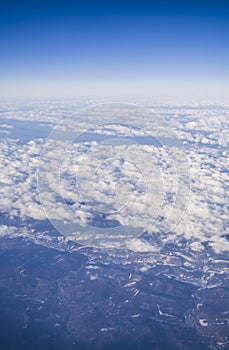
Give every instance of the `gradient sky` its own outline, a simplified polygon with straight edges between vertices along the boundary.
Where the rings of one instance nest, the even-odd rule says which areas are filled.
[[[67,1],[14,1],[8,0],[0,3],[0,71],[1,75],[0,90],[2,96],[45,97],[59,96],[70,97],[82,94],[128,93],[137,95],[145,92],[153,95],[157,94],[174,97],[182,93],[188,96],[203,95],[203,98],[214,96],[227,98],[229,90],[229,1],[194,0],[190,1],[167,0],[137,1],[101,1],[97,0]]]

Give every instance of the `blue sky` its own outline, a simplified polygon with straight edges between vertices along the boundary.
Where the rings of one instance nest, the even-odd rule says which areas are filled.
[[[0,43],[1,47],[0,66],[1,78],[0,89],[2,95],[17,96],[73,96],[79,93],[101,93],[132,92],[136,95],[143,92],[174,96],[184,92],[191,96],[194,93],[206,95],[226,96],[228,92],[229,64],[229,1],[162,1],[108,1],[68,1],[9,1],[0,4]]]

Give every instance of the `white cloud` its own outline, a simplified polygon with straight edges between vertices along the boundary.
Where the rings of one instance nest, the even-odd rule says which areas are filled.
[[[228,144],[228,113],[226,109],[202,108],[198,107],[190,109],[178,106],[171,109],[165,106],[157,109],[155,113],[169,115],[169,121],[179,137],[186,142],[186,149],[191,175],[191,193],[188,207],[185,211],[182,194],[186,189],[185,177],[179,184],[180,191],[177,195],[177,184],[176,169],[179,164],[175,157],[175,148],[170,148],[175,158],[169,157],[167,147],[158,148],[152,145],[124,144],[113,145],[99,142],[74,143],[67,151],[59,169],[61,157],[59,151],[65,148],[64,141],[50,143],[49,155],[52,161],[42,165],[46,170],[47,189],[42,193],[49,205],[48,210],[49,218],[62,220],[73,220],[84,227],[88,219],[93,217],[93,209],[97,207],[102,211],[109,209],[113,213],[110,217],[131,228],[139,228],[141,233],[147,227],[154,233],[166,231],[169,225],[175,224],[177,218],[184,214],[182,219],[172,235],[165,236],[161,235],[161,246],[173,241],[178,244],[181,237],[191,241],[190,250],[198,252],[203,251],[205,242],[217,253],[228,251],[228,242],[224,236],[228,225],[228,152],[226,148]],[[39,157],[44,140],[38,138],[24,143],[19,140],[6,137],[2,139],[0,150],[0,193],[1,197],[0,206],[1,212],[24,219],[28,218],[42,220],[46,218],[40,202],[36,186]],[[67,106],[57,107],[54,104],[47,114],[45,105],[39,111],[27,112],[8,108],[5,113],[5,117],[23,120],[49,121],[51,123],[64,120],[62,112]],[[94,131],[115,136],[119,135],[123,136],[144,135],[140,130],[134,130],[118,125],[95,128]],[[155,250],[139,240],[133,240],[128,247],[134,251]],[[90,129],[95,123],[92,115],[87,125],[82,119],[76,127],[75,131],[80,132]],[[141,122],[146,130],[151,131],[152,123],[143,116]],[[153,222],[158,215],[169,218],[169,222],[159,221]],[[166,128],[157,129],[158,136],[166,136]],[[63,198],[73,204],[63,209]],[[68,107],[69,114],[73,114],[74,106]],[[179,200],[174,208],[176,196]],[[9,129],[4,122],[1,126]],[[174,214],[168,216],[172,209]],[[77,174],[80,180],[77,184]],[[59,170],[61,170],[59,183]],[[58,198],[61,192],[62,198]],[[180,169],[182,174],[182,163]]]
[[[153,253],[158,252],[158,249],[153,246],[150,244],[139,239],[135,239],[130,241],[129,240],[126,244],[126,247],[131,250],[135,252],[151,252]]]

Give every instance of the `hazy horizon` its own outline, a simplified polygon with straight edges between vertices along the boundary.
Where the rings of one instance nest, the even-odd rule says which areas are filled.
[[[0,4],[0,42],[2,54],[0,58],[1,72],[0,93],[2,98],[51,98],[91,96],[117,97],[142,96],[151,97],[157,100],[208,100],[209,102],[213,99],[226,102],[229,89],[229,72],[228,68],[229,52],[228,42],[229,32],[229,4],[225,1],[192,1],[184,3],[180,0],[172,1],[131,1],[106,2],[102,1],[64,1],[31,3],[26,0],[19,3],[12,1]]]

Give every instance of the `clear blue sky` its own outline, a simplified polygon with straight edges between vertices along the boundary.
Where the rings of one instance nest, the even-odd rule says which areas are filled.
[[[80,91],[100,92],[134,89],[136,94],[144,90],[159,90],[162,94],[179,93],[186,89],[189,94],[196,91],[216,93],[224,95],[228,90],[229,70],[229,1],[194,0],[190,1],[163,0],[121,1],[86,1],[63,1],[14,1],[8,0],[0,3],[0,71],[1,75],[0,90],[1,94],[30,96],[37,95],[73,95]]]

